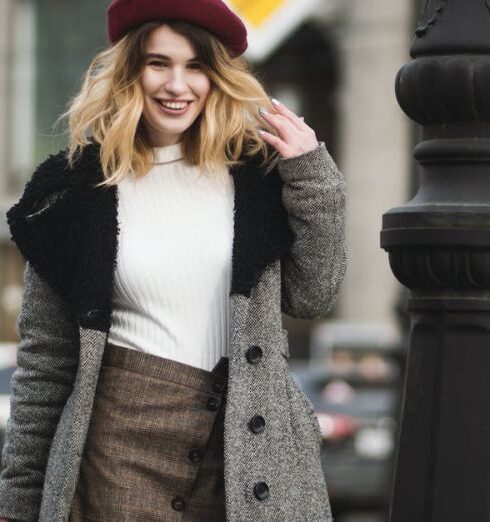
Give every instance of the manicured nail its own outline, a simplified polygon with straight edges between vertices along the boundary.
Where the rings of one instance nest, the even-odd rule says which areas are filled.
[[[271,101],[273,104],[277,106],[281,104],[280,103],[277,99],[273,98],[272,97]]]
[[[258,131],[260,135],[264,135],[266,132],[265,130],[261,129]]]
[[[264,114],[269,114],[269,112],[267,111],[268,110],[262,107],[259,108],[259,113],[263,115]]]

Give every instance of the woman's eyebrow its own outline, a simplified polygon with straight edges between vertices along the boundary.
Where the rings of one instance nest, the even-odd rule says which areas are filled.
[[[146,55],[145,53],[145,58],[155,58],[171,60],[171,59],[169,56],[157,53],[147,53]],[[196,55],[188,60],[188,62],[197,61],[199,61],[199,59]]]

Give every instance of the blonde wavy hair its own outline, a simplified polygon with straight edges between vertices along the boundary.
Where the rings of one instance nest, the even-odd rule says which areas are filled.
[[[68,118],[69,147],[66,155],[72,167],[85,146],[93,142],[100,144],[100,158],[104,179],[98,186],[118,184],[123,178],[131,173],[138,177],[144,176],[152,167],[153,151],[142,117],[144,100],[140,80],[145,62],[146,43],[151,31],[164,23],[156,21],[146,23],[131,31],[114,45],[99,52],[92,60],[84,76],[81,88],[70,100],[67,109],[57,120]],[[276,133],[261,117],[257,110],[260,105],[274,111],[268,96],[246,61],[241,57],[232,58],[224,45],[205,29],[180,21],[163,22],[188,39],[201,63],[202,70],[210,78],[211,88],[203,110],[196,120],[184,133],[182,143],[184,159],[189,165],[199,165],[206,175],[213,177],[225,167],[243,164],[239,159],[242,154],[247,158],[260,154],[260,166],[269,172],[278,161],[278,153],[262,139],[258,131],[261,126],[270,132]]]

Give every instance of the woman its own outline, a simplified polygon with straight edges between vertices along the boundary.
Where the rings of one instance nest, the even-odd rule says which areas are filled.
[[[221,0],[114,0],[107,11],[111,46],[94,58],[81,89],[69,106],[70,148],[43,161],[26,186],[21,199],[6,213],[13,239],[26,260],[24,296],[19,320],[18,366],[12,380],[11,412],[4,447],[0,494],[0,520],[81,521],[136,520],[319,521],[332,519],[320,458],[321,432],[311,404],[289,373],[287,332],[281,326],[281,312],[303,318],[321,317],[331,309],[345,271],[343,178],[323,144],[304,121],[278,101],[271,102],[240,56],[247,46],[245,25]]]

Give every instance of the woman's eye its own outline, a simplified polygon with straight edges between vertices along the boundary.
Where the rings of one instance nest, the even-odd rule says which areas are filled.
[[[164,67],[168,64],[162,62],[156,61],[151,61],[147,63],[149,64],[147,65],[160,67]],[[193,69],[199,69],[201,68],[201,64],[196,62],[196,63],[189,64],[188,67],[192,68]]]

